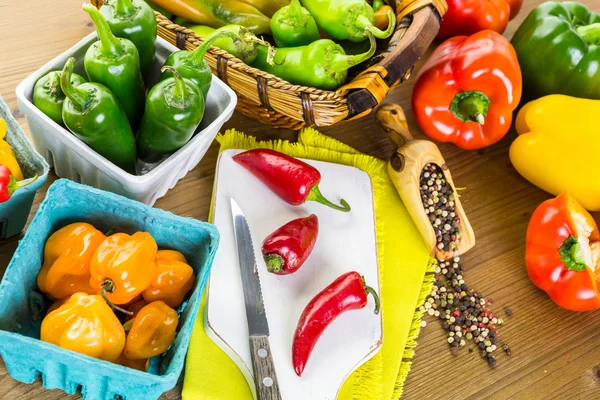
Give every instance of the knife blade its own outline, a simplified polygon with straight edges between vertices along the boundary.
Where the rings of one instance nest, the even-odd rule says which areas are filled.
[[[236,244],[245,302],[245,308],[248,325],[251,356],[253,366],[256,395],[259,400],[281,400],[279,388],[269,343],[269,330],[260,283],[254,249],[248,222],[237,202],[231,197],[231,207]]]

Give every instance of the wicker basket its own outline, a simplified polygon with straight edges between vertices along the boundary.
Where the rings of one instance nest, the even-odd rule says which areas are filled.
[[[237,93],[239,99],[237,109],[244,114],[274,127],[297,130],[307,126],[331,126],[344,120],[360,118],[368,114],[385,98],[389,91],[408,78],[413,66],[434,39],[439,29],[439,23],[447,8],[446,0],[394,0],[397,17],[397,26],[395,32],[390,39],[384,42],[386,49],[377,53],[370,61],[362,64],[366,69],[359,74],[350,82],[335,91],[327,91],[304,86],[295,85],[258,69],[249,66],[223,50],[213,47],[207,53],[206,58],[214,73]],[[157,12],[158,35],[182,49],[192,50],[202,44],[202,38],[189,29],[176,24]]]

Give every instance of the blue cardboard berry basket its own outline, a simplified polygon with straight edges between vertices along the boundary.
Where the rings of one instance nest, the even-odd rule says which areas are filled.
[[[0,284],[0,352],[9,373],[14,379],[30,384],[40,376],[45,389],[59,388],[72,395],[80,388],[82,397],[89,399],[106,400],[120,397],[126,400],[156,399],[162,394],[175,386],[182,369],[199,304],[219,242],[219,233],[213,225],[192,219],[180,217],[116,195],[62,179],[52,185],[17,249]],[[41,266],[45,241],[55,231],[73,222],[88,222],[103,231],[113,230],[132,234],[137,231],[147,231],[154,237],[160,249],[175,249],[183,253],[194,270],[197,277],[196,286],[181,314],[175,342],[162,358],[157,374],[142,372],[66,350],[39,340],[39,328],[47,305],[42,305],[43,298],[36,290],[36,277]]]
[[[25,178],[31,178],[37,175],[38,179],[29,185],[16,191],[8,201],[4,203],[0,203],[0,240],[8,238],[21,232],[26,224],[33,202],[36,191],[44,185],[47,179],[49,167],[44,158],[35,151],[32,145],[26,137],[21,127],[14,118],[7,105],[0,94],[0,119],[6,120],[7,130],[5,139],[13,151],[22,170]]]

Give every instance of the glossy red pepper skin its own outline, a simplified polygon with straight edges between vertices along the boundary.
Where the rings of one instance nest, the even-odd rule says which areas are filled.
[[[490,146],[503,138],[510,128],[514,111],[518,105],[522,95],[522,83],[521,72],[515,51],[510,42],[497,32],[486,30],[470,36],[457,36],[442,42],[423,66],[413,91],[412,106],[417,121],[422,130],[431,138],[443,142],[452,142],[462,149],[475,150]]]
[[[313,214],[308,217],[295,219],[280,227],[265,239],[262,246],[262,253],[266,263],[268,271],[280,275],[285,275],[293,273],[301,267],[312,251],[317,239],[319,227],[318,217]]]
[[[595,310],[600,308],[600,295],[598,288],[600,277],[600,233],[592,216],[568,193],[563,193],[557,197],[543,202],[532,215],[527,231],[525,260],[528,274],[533,283],[548,294],[551,299],[562,308],[575,311]],[[580,252],[571,250],[574,243],[587,250]]]
[[[375,313],[379,313],[379,299],[375,291],[365,284],[361,275],[354,271],[339,277],[311,300],[304,310],[299,320],[294,336],[292,348],[292,358],[294,370],[298,376],[302,374],[311,353],[318,340],[324,331],[338,316],[347,311],[361,309],[367,305],[367,294],[372,294],[376,302]]]
[[[504,32],[510,19],[514,18],[518,13],[522,4],[522,0],[447,0],[448,5],[448,9],[440,25],[440,29],[437,36],[439,38],[445,38],[462,35],[471,35],[480,31],[489,29],[500,33]]]
[[[25,182],[17,182],[13,176],[10,169],[4,165],[0,164],[0,204],[8,201],[16,190],[30,184],[37,179],[37,176]]]
[[[350,206],[344,200],[340,201],[343,206],[338,206],[325,199],[321,194],[318,187],[321,177],[320,172],[311,165],[282,153],[267,149],[254,149],[239,154],[233,157],[234,161],[242,166],[254,175],[283,200],[292,205],[300,205],[307,201],[316,201],[338,210],[346,212],[350,211]]]

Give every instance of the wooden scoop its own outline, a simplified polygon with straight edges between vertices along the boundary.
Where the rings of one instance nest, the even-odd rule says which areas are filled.
[[[390,160],[388,167],[388,171],[395,186],[403,202],[431,252],[437,259],[444,260],[461,255],[473,247],[475,243],[475,238],[473,230],[467,218],[446,163],[439,149],[433,142],[425,140],[415,140],[409,131],[404,111],[399,105],[393,104],[382,105],[378,110],[375,117],[376,121],[398,148]],[[454,196],[454,207],[456,215],[460,220],[458,227],[461,234],[455,249],[448,251],[438,249],[435,231],[425,211],[420,192],[420,177],[423,169],[428,163],[437,164],[442,170],[447,181],[452,188]]]

